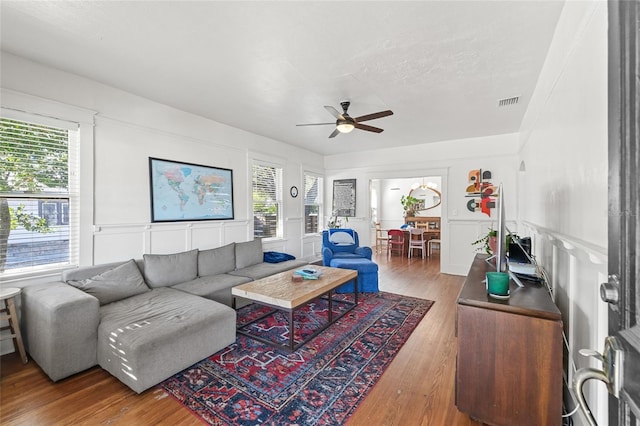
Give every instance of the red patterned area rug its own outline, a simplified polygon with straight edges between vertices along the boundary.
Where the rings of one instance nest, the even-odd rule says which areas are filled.
[[[239,334],[235,343],[163,382],[160,386],[206,422],[216,425],[343,425],[377,381],[434,302],[381,292],[362,295],[357,306],[295,352],[288,353]],[[297,341],[327,319],[327,301],[321,299],[296,312],[294,333]],[[284,343],[288,341],[287,315],[277,312],[249,326],[252,331]],[[238,310],[238,324],[244,324],[266,312],[264,308],[253,304]],[[343,310],[347,306],[333,302],[334,313]],[[347,300],[354,296],[339,295]]]

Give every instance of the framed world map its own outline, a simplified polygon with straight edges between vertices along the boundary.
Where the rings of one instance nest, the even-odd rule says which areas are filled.
[[[151,201],[151,222],[162,222],[212,220],[226,220],[234,218],[233,199],[233,172],[229,169],[172,161],[149,157]]]

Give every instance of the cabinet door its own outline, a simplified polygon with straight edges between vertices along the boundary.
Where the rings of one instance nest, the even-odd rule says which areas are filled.
[[[456,403],[460,411],[467,413],[470,417],[492,425],[561,425],[562,393],[562,353],[561,322],[547,320],[458,304],[458,346],[456,380]]]

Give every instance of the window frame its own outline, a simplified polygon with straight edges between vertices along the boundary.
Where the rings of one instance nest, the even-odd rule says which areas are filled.
[[[250,201],[249,205],[251,206],[249,217],[251,218],[251,228],[253,238],[261,238],[265,241],[270,241],[284,238],[284,172],[285,168],[283,164],[275,162],[254,158],[251,162],[251,166],[249,171],[251,186]],[[254,201],[253,195],[254,191],[253,180],[254,166],[274,168],[279,171],[278,182],[277,181],[275,190],[277,211],[276,222],[276,235],[267,237],[256,235]]]
[[[29,121],[54,127],[66,128],[70,126],[77,131],[77,149],[75,161],[75,177],[79,185],[77,189],[77,219],[73,231],[73,237],[76,241],[77,253],[72,262],[49,266],[45,265],[15,272],[5,271],[2,275],[2,280],[8,283],[30,278],[57,276],[60,271],[74,266],[93,265],[93,228],[94,206],[93,202],[94,184],[94,131],[96,111],[70,105],[6,89],[0,88],[0,115],[6,118],[23,121]],[[72,213],[67,205],[67,218]]]
[[[320,173],[307,170],[303,170],[303,186],[302,197],[304,214],[303,212],[303,225],[304,235],[307,236],[317,235],[321,234],[323,227],[322,220],[324,213],[324,176]],[[306,200],[307,196],[306,190],[307,176],[315,178],[317,183],[317,196],[318,204],[307,204]],[[318,211],[317,214],[317,229],[313,232],[307,232],[307,206],[317,206]]]

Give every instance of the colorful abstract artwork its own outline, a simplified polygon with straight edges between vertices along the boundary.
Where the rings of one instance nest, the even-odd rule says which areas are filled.
[[[499,196],[497,189],[491,181],[492,176],[490,171],[486,170],[477,169],[469,171],[468,180],[469,184],[466,189],[466,197],[471,198],[467,203],[467,209],[472,212],[481,212],[491,217],[491,209],[496,208],[496,197]]]

